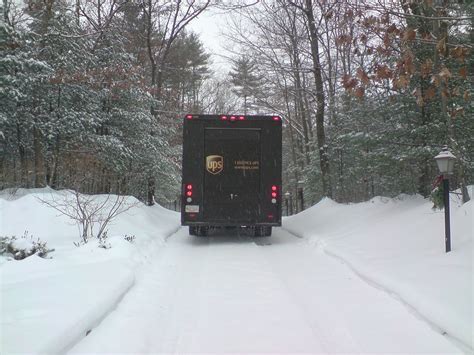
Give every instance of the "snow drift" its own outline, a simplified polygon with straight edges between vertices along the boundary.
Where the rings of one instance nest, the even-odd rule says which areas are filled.
[[[355,204],[339,204],[327,198],[316,205],[294,216],[285,219],[283,225],[288,231],[306,238],[315,246],[322,249],[327,253],[343,260],[360,276],[376,286],[382,288],[406,304],[414,312],[423,318],[439,331],[444,332],[472,349],[473,345],[473,267],[472,263],[473,249],[473,204],[472,200],[462,206],[457,198],[452,198],[451,207],[451,239],[452,251],[445,254],[444,235],[444,211],[433,211],[432,203],[419,196],[403,196],[393,199],[378,197],[367,202]]]
[[[144,260],[151,258],[160,258],[166,237],[179,228],[179,215],[159,206],[149,207],[139,204],[116,219],[109,229],[108,240],[112,249],[101,249],[96,239],[78,248],[72,244],[80,240],[77,228],[69,219],[41,203],[37,197],[58,196],[56,191],[49,189],[19,190],[14,196],[5,191],[0,193],[0,236],[23,235],[26,229],[35,238],[39,238],[55,250],[49,259],[33,256],[21,261],[0,259],[1,289],[0,352],[57,353],[66,351],[115,308],[124,295],[132,286]],[[473,215],[472,201],[463,205],[454,199],[452,206],[452,253],[444,253],[444,211],[433,211],[429,202],[418,196],[401,196],[396,199],[376,198],[364,203],[345,205],[326,199],[302,213],[284,219],[283,227],[308,241],[309,245],[342,260],[366,281],[384,290],[402,302],[414,313],[429,323],[440,333],[446,333],[468,352],[472,351]],[[135,242],[131,243],[123,238],[125,234],[136,236]]]
[[[81,338],[111,310],[134,283],[134,270],[140,262],[164,243],[164,238],[179,227],[178,214],[165,209],[160,206],[146,207],[131,196],[127,199],[137,205],[116,218],[110,226],[108,242],[112,247],[106,250],[98,247],[98,241],[94,239],[79,248],[72,243],[80,241],[78,228],[69,218],[42,203],[39,199],[48,200],[61,198],[61,194],[49,188],[28,190],[20,189],[13,194],[9,191],[0,191],[0,236],[22,236],[26,230],[34,239],[39,238],[56,251],[49,254],[51,259],[41,258],[35,255],[20,261],[0,259],[1,294],[0,353],[62,353]],[[123,238],[126,234],[136,236],[133,244]]]

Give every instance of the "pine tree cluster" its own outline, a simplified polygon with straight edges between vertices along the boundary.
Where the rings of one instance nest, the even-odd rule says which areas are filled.
[[[178,191],[180,148],[180,135],[179,126],[183,113],[199,109],[199,91],[207,72],[208,59],[197,36],[181,31],[172,42],[160,43],[162,29],[155,26],[161,13],[156,13],[149,33],[145,25],[146,9],[135,2],[102,1],[96,4],[89,2],[76,2],[76,7],[70,2],[59,0],[38,1],[30,0],[15,12],[14,4],[4,0],[2,11],[5,21],[0,21],[0,137],[1,143],[0,188],[15,187],[33,187],[74,188],[86,193],[125,193],[146,199],[149,179],[156,181],[156,194],[164,201],[176,199]],[[157,87],[155,78],[151,78],[148,49],[161,48],[168,45],[168,56],[160,59],[161,87]],[[14,17],[21,12],[21,19]]]

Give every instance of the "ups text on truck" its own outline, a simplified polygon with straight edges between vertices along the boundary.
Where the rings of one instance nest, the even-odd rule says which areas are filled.
[[[281,226],[281,206],[282,122],[280,116],[239,115],[186,115],[184,119],[183,132],[182,187],[181,219],[182,225],[189,226],[190,235],[206,236],[211,227],[244,227],[255,236],[271,236],[272,226]]]

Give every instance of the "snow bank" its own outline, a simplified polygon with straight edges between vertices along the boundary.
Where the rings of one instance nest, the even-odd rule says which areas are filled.
[[[473,201],[461,205],[456,197],[451,202],[451,238],[452,252],[446,254],[444,242],[444,211],[432,211],[432,203],[419,196],[401,196],[395,199],[377,197],[368,202],[356,204],[339,204],[329,199],[325,199],[313,207],[294,216],[284,219],[283,226],[293,233],[308,238],[309,242],[328,253],[343,260],[362,277],[397,297],[416,313],[438,329],[472,349],[473,345],[473,221]]]
[[[39,199],[56,199],[62,196],[50,188],[29,190],[0,191],[0,236],[22,236],[26,230],[35,239],[46,240],[48,248],[55,249],[50,255],[53,259],[45,259],[35,256],[19,261],[12,260],[0,262],[0,278],[1,316],[0,353],[59,353],[65,351],[110,312],[134,283],[136,266],[152,251],[161,247],[165,238],[179,227],[178,214],[158,206],[148,207],[129,197],[127,202],[137,202],[136,206],[116,218],[108,232],[111,249],[99,248],[98,242],[94,240],[78,248],[72,244],[79,241],[78,227],[73,222],[53,209],[41,203]],[[123,239],[125,234],[136,236],[133,244]],[[18,243],[26,242],[20,239]],[[96,198],[103,199],[103,195]]]

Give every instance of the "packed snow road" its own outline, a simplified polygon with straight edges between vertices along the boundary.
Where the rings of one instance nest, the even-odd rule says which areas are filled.
[[[386,293],[368,284],[357,276],[343,263],[309,246],[306,242],[277,227],[271,238],[254,238],[238,235],[212,235],[206,238],[190,237],[186,228],[182,228],[168,239],[166,245],[143,266],[135,285],[117,306],[117,308],[69,352],[74,353],[183,353],[204,352],[208,353],[289,352],[332,353],[336,352],[355,353],[456,353],[460,352],[449,341],[411,313],[406,307]]]

